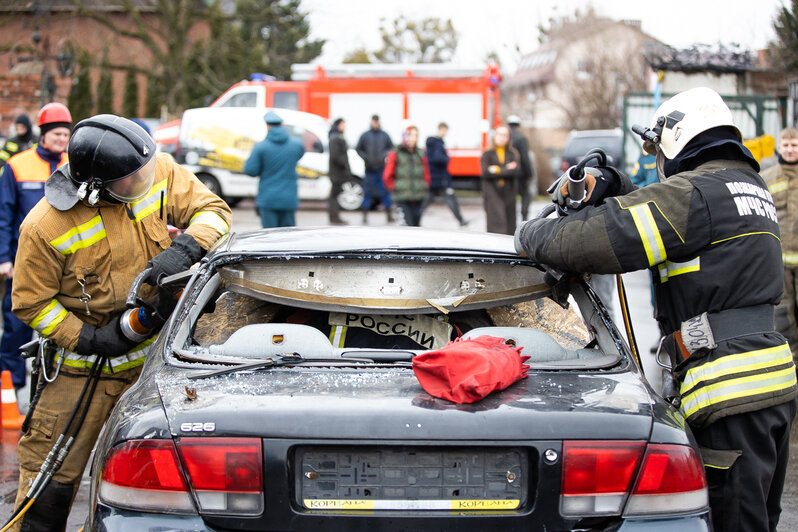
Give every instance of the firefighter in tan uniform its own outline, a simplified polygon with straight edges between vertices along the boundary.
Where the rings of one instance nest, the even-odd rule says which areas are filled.
[[[781,304],[786,306],[790,330],[784,332],[790,344],[794,360],[798,355],[798,128],[787,128],[781,132],[778,150],[779,154],[778,158],[779,164],[770,167],[761,172],[771,194],[776,208],[781,235],[782,254],[784,265],[784,298]]]
[[[30,485],[58,435],[62,433],[96,357],[101,357],[102,373],[83,425],[62,466],[15,527],[21,530],[64,530],[73,498],[93,446],[103,424],[119,396],[136,381],[155,334],[175,305],[162,293],[156,316],[150,316],[153,336],[140,343],[129,340],[120,329],[120,319],[133,279],[149,265],[151,272],[146,281],[154,286],[161,277],[184,271],[201,258],[218,239],[228,232],[232,214],[228,206],[167,154],[156,155],[153,140],[134,122],[112,115],[101,115],[78,122],[67,149],[70,162],[57,170],[46,183],[45,198],[35,206],[21,227],[13,290],[13,311],[19,318],[58,346],[54,365],[60,369],[55,381],[44,386],[18,446],[20,477],[16,508],[24,501]],[[172,242],[167,223],[186,230]],[[155,287],[144,285],[141,298],[158,297]]]

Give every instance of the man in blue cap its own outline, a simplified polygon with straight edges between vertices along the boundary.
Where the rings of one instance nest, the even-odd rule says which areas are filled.
[[[303,145],[299,140],[290,137],[281,125],[284,120],[271,109],[265,114],[264,119],[267,125],[267,134],[264,140],[256,144],[244,166],[244,173],[261,178],[255,203],[264,228],[295,226],[295,213],[299,204],[296,165],[305,152]]]

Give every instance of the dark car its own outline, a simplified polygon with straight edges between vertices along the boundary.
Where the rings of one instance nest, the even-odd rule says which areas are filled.
[[[625,172],[623,146],[624,141],[622,129],[608,129],[606,130],[574,130],[569,133],[561,158],[560,171],[564,172],[577,163],[591,150],[598,148],[605,152],[607,159],[607,164]]]
[[[707,485],[697,447],[680,414],[651,389],[600,301],[580,277],[567,277],[553,292],[541,267],[514,253],[512,236],[429,230],[424,228],[275,228],[230,235],[209,253],[187,283],[173,317],[155,342],[140,379],[120,400],[99,438],[92,464],[91,511],[84,530],[135,531],[153,530],[388,531],[656,530],[709,531]],[[427,394],[411,368],[412,358],[457,338],[474,338],[486,335],[500,338],[531,356],[529,377],[472,404],[457,404]]]

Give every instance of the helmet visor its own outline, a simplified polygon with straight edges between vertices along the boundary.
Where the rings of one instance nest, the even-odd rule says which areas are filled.
[[[155,174],[156,158],[152,157],[145,165],[136,172],[124,178],[106,184],[105,189],[111,197],[125,203],[130,203],[142,199],[151,189]]]

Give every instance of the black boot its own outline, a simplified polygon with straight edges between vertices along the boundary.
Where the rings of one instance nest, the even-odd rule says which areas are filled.
[[[346,222],[341,218],[339,214],[332,214],[334,215],[330,215],[330,217],[329,221],[330,225],[347,225],[347,222]]]
[[[395,217],[394,217],[392,208],[388,208],[387,207],[386,212],[387,223],[394,223],[395,221]]]
[[[61,532],[65,531],[67,520],[75,490],[75,486],[70,484],[63,484],[51,479],[47,486],[35,501],[31,507],[23,516],[20,531],[25,532],[42,532],[46,531]]]

